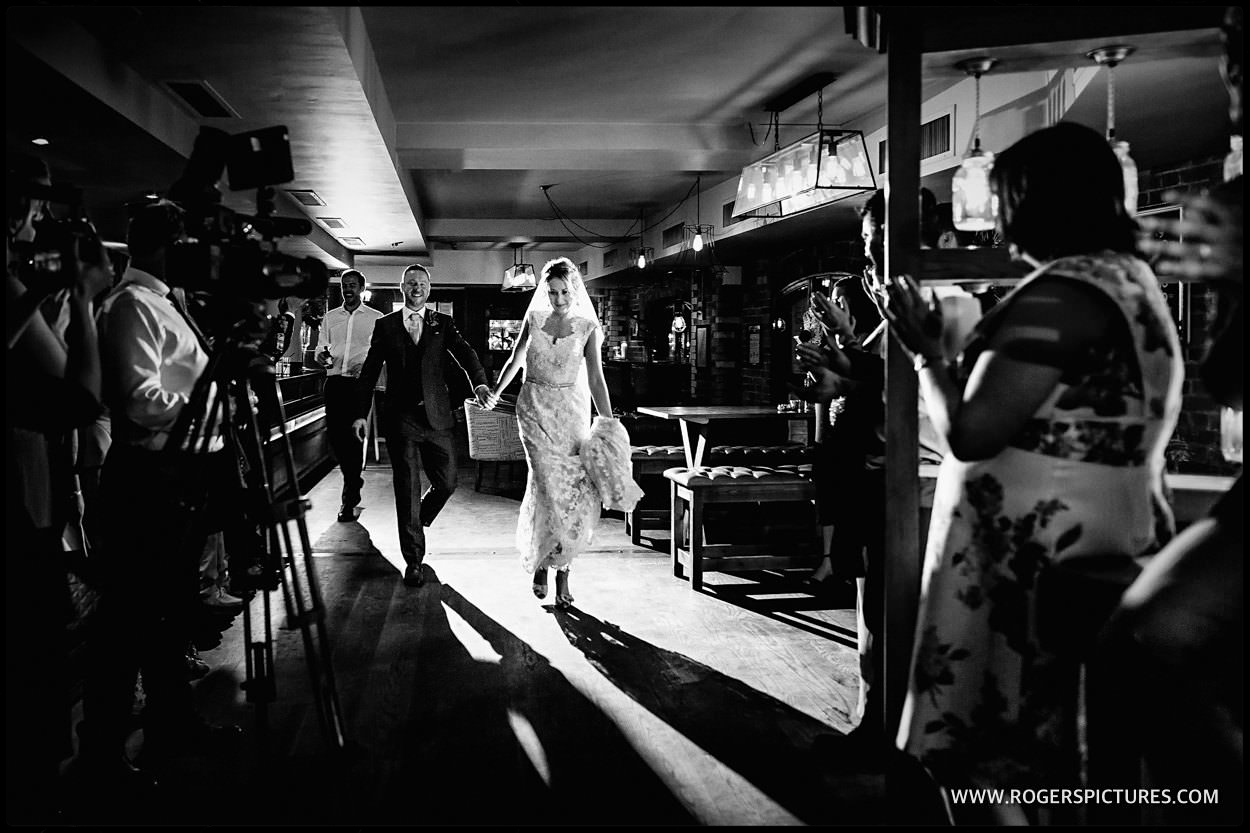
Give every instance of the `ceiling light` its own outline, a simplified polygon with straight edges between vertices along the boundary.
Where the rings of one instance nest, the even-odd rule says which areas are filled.
[[[538,286],[534,265],[520,262],[520,253],[524,243],[513,243],[514,259],[513,265],[504,271],[501,289],[504,292],[522,292],[534,289]]]
[[[31,140],[32,144],[39,146],[46,146],[50,144],[49,140],[45,138],[39,137]]]
[[[630,258],[640,270],[645,269],[654,258],[654,251],[652,247],[647,247],[643,245],[644,239],[643,234],[645,229],[644,216],[640,209],[639,230],[639,245],[637,249],[631,249]]]
[[[989,176],[993,166],[994,154],[981,149],[979,134],[980,96],[980,79],[982,74],[989,71],[996,62],[993,58],[981,57],[961,61],[957,66],[975,79],[975,102],[973,130],[973,147],[964,158],[952,181],[952,218],[955,228],[962,231],[988,231],[995,229],[998,210],[998,198],[991,188]]]
[[[1123,178],[1125,195],[1124,199],[1126,210],[1130,216],[1136,216],[1138,195],[1137,166],[1129,154],[1129,142],[1117,140],[1115,134],[1115,98],[1114,71],[1116,66],[1135,51],[1135,47],[1122,45],[1104,47],[1090,51],[1086,55],[1100,65],[1108,67],[1107,88],[1107,121],[1106,136],[1121,166]]]
[[[818,94],[818,112],[817,131],[783,148],[777,140],[773,154],[745,167],[742,172],[732,215],[735,219],[746,217],[762,217],[775,218],[788,216],[876,189],[876,184],[869,160],[862,131],[823,128],[823,89]]]
[[[714,238],[714,226],[709,224],[701,224],[701,175],[696,180],[695,192],[696,200],[696,207],[695,224],[683,224],[684,246],[697,253],[702,252],[705,246],[711,246]]]

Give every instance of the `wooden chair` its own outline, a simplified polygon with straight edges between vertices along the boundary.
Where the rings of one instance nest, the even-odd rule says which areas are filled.
[[[466,399],[464,403],[470,457],[476,464],[475,491],[480,491],[484,462],[495,462],[497,476],[499,463],[504,462],[512,463],[525,460],[524,450],[519,437],[519,430],[515,413],[515,397],[503,397],[494,410],[488,411],[476,405],[474,400]]]

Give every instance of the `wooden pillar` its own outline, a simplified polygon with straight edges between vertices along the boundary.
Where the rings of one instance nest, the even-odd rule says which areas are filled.
[[[883,637],[884,664],[885,728],[887,739],[895,735],[906,690],[918,597],[921,562],[919,531],[917,379],[911,361],[893,338],[888,339],[886,355],[886,519],[884,579],[885,625]],[[888,52],[888,175],[886,221],[886,274],[892,276],[903,274],[918,275],[920,238],[919,195],[920,158],[921,50],[919,15],[891,15]]]

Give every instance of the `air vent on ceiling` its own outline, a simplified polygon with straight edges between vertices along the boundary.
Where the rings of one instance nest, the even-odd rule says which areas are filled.
[[[341,218],[329,217],[318,217],[316,219],[330,229],[342,229],[346,228],[346,223]]]
[[[662,232],[662,246],[665,248],[670,248],[678,245],[682,243],[684,236],[684,224],[680,223],[670,227]]]
[[[619,251],[618,249],[611,249],[603,252],[603,266],[604,270],[612,268],[616,265],[616,262]]]
[[[339,242],[345,245],[349,246],[364,247],[364,241],[358,237],[341,237],[343,238],[338,238]]]
[[[180,99],[198,115],[207,118],[240,118],[239,114],[207,82],[200,80],[179,81],[171,80],[164,82],[167,88]]]
[[[588,267],[588,261],[584,261],[578,264],[579,270],[583,277],[588,276],[589,272]]]
[[[324,206],[327,204],[312,190],[300,190],[286,189],[286,193],[293,197],[299,203],[306,206]]]

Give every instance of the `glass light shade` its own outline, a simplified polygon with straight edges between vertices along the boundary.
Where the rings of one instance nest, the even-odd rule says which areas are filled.
[[[1227,462],[1243,463],[1243,410],[1224,407],[1221,411],[1220,427],[1221,431],[1221,454]]]
[[[1138,195],[1138,177],[1137,166],[1129,154],[1130,144],[1125,141],[1113,141],[1112,147],[1121,166],[1124,184],[1125,197],[1124,198],[1126,211],[1131,216],[1135,216],[1137,211]]]
[[[785,147],[743,169],[732,216],[783,216],[876,189],[862,132],[830,129],[819,131]],[[780,213],[756,213],[777,203],[773,210]]]
[[[952,217],[955,228],[964,231],[986,231],[995,229],[998,210],[998,199],[990,187],[989,174],[992,169],[994,154],[976,147],[964,159],[952,181]]]
[[[508,292],[522,292],[534,289],[538,286],[534,267],[530,264],[515,264],[504,271],[501,291]]]
[[[1230,150],[1225,158],[1223,168],[1223,178],[1226,183],[1243,174],[1243,138],[1239,135],[1231,135],[1230,140]]]

